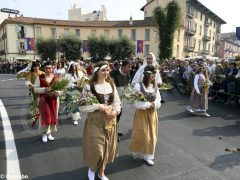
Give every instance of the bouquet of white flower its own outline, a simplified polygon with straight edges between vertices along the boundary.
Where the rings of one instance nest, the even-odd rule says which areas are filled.
[[[143,93],[142,92],[138,92],[134,91],[132,87],[129,85],[127,86],[122,88],[121,90],[122,94],[121,92],[121,98],[125,99],[130,103],[135,103],[133,102],[137,101],[147,102],[147,100]]]

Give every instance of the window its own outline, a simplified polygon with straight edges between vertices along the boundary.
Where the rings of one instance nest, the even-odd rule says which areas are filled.
[[[76,29],[75,32],[75,36],[79,38],[80,38],[80,29]]]
[[[134,42],[136,39],[136,31],[137,30],[133,29],[131,31],[131,38]]]
[[[198,49],[200,52],[201,48],[201,40],[199,40],[199,44]]]
[[[150,53],[150,45],[145,45],[144,52],[144,54],[145,56]]]
[[[200,16],[200,20],[202,20],[202,16],[203,16],[201,12]]]
[[[26,28],[23,27],[25,26],[17,25],[16,27],[16,31],[18,34],[18,38],[22,39],[26,38]]]
[[[51,37],[54,38],[58,37],[57,36],[56,28],[50,28]]]
[[[94,29],[95,30],[91,30],[91,34],[92,36],[96,36],[96,30]]]
[[[199,34],[200,35],[202,35],[202,27],[201,25],[199,31],[200,29]]]
[[[40,38],[41,36],[41,27],[37,27],[35,28],[36,38]]]
[[[70,35],[69,34],[69,29],[64,29],[64,36]]]
[[[179,57],[179,45],[177,45],[177,49],[176,56]]]
[[[118,32],[118,37],[119,39],[122,38],[123,34],[123,30],[121,29],[119,29]]]
[[[145,39],[146,41],[150,41],[150,29],[145,29]]]
[[[177,42],[180,42],[180,29],[178,29],[177,40]]]
[[[19,46],[20,50],[25,50],[25,42],[19,42]]]
[[[195,18],[198,18],[198,12],[199,11],[195,10]]]
[[[110,33],[109,34],[109,30],[104,30],[104,35],[105,37],[109,37]]]

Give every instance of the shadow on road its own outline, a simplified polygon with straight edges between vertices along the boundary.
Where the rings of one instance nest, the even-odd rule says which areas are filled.
[[[196,136],[223,136],[227,137],[238,136],[240,135],[240,121],[237,121],[235,124],[226,126],[218,127],[214,126],[216,127],[210,127],[202,129],[197,129],[193,130],[193,135]]]
[[[133,159],[131,156],[126,155],[116,158],[114,163],[108,164],[106,171],[106,174],[107,176],[112,174],[131,169],[137,168],[143,165],[144,163],[142,160],[138,159]],[[75,180],[75,179],[88,180],[87,174],[88,172],[88,167],[85,166],[75,170],[71,171],[67,171],[59,173],[52,174],[35,178],[30,178],[33,180],[56,180],[54,179],[60,180],[64,180],[68,179]],[[97,172],[95,178],[96,180],[97,174]]]
[[[213,163],[209,165],[211,166],[208,166],[212,169],[220,171],[223,171],[227,169],[231,169],[235,167],[233,166],[239,166],[240,164],[240,154],[236,152],[236,153],[227,154],[217,157]]]

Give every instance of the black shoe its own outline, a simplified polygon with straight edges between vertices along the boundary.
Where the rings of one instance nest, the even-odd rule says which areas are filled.
[[[118,136],[123,136],[123,134],[120,130],[118,133]]]
[[[164,103],[167,101],[162,100],[161,99],[161,103],[165,104]]]

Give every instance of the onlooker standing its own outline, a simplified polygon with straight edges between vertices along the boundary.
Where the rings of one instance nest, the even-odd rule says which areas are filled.
[[[131,69],[132,65],[131,61],[129,60],[124,60],[122,63],[121,68],[111,71],[110,74],[114,81],[117,88],[118,92],[121,98],[122,91],[121,93],[121,88],[122,88],[130,84],[131,79],[130,74]],[[121,111],[118,115],[117,117],[118,129],[118,136],[122,136],[123,135],[120,129],[119,128],[119,121],[121,117],[122,113],[122,108]],[[118,142],[120,139],[120,137],[118,137]]]

